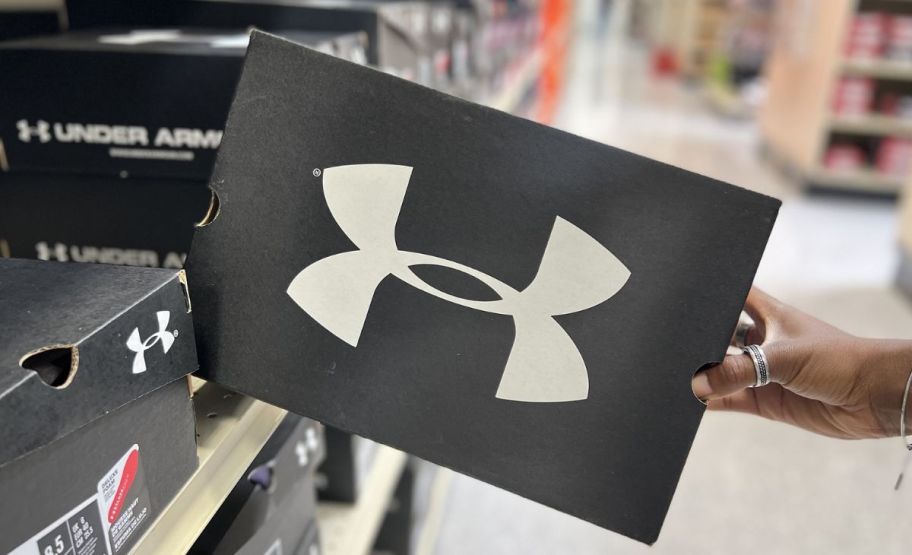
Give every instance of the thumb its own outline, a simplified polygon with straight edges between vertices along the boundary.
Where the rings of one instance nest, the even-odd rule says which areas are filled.
[[[693,394],[703,401],[724,397],[755,384],[756,380],[756,372],[751,358],[747,354],[727,355],[721,363],[697,372],[692,379]]]

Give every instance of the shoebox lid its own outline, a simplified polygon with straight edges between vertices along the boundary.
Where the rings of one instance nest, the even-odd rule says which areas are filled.
[[[208,225],[196,230],[186,267],[197,312],[202,377],[336,427],[395,447],[645,542],[656,540],[704,409],[689,385],[698,368],[723,359],[780,205],[778,200],[462,100],[255,31],[211,184],[220,208]]]
[[[10,259],[0,259],[0,421],[5,423],[0,432],[0,469],[7,463],[72,432],[115,409],[195,371],[198,367],[184,271]]]

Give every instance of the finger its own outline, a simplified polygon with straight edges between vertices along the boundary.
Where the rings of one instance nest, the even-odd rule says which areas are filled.
[[[711,400],[706,404],[709,410],[740,412],[761,416],[774,419],[780,419],[782,411],[784,395],[794,395],[784,389],[778,384],[772,383],[764,387],[744,389],[726,397]]]
[[[756,287],[752,287],[745,301],[744,310],[747,314],[754,322],[754,327],[745,334],[745,344],[762,344],[766,338],[768,330],[773,322],[775,312],[777,308],[781,303],[777,300],[760,289]]]
[[[759,415],[760,409],[757,400],[756,389],[743,389],[728,396],[716,399],[712,399],[707,402],[707,409],[717,411],[726,411],[746,413],[755,415]]]
[[[771,384],[760,388],[742,390],[727,397],[712,400],[707,403],[708,410],[738,412],[750,414],[796,426],[826,436],[846,439],[864,437],[875,437],[882,434],[882,431],[872,430],[860,432],[853,426],[846,426],[844,422],[833,419],[832,409],[823,403],[802,397],[777,384]]]
[[[695,396],[705,401],[724,397],[754,385],[757,381],[757,372],[752,359],[747,353],[727,355],[720,364],[701,370],[693,376],[692,387]],[[801,352],[788,344],[772,343],[761,347],[764,353],[771,382],[782,383],[789,383],[794,377],[796,369],[801,367]]]
[[[756,381],[756,372],[752,361],[747,354],[727,355],[720,364],[697,372],[692,379],[692,388],[695,396],[705,401],[727,396],[753,385]]]

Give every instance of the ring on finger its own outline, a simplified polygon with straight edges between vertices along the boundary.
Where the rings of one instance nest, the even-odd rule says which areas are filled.
[[[742,351],[750,356],[753,363],[756,375],[755,383],[751,387],[761,387],[770,383],[770,373],[767,358],[762,348],[758,344],[742,346]]]

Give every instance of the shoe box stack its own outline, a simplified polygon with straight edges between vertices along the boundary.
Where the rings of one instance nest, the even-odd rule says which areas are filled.
[[[448,77],[443,71],[436,73],[432,56],[432,36],[430,32],[430,12],[428,3],[417,1],[395,1],[331,0],[323,2],[300,0],[185,0],[180,2],[176,17],[179,23],[192,26],[228,28],[254,27],[276,33],[304,29],[311,31],[340,33],[365,32],[367,36],[366,63],[387,72],[428,86],[443,87]]]
[[[244,30],[212,31],[197,29],[136,30],[112,28],[80,31],[0,43],[0,71],[5,77],[4,98],[0,108],[0,252],[6,256],[64,261],[96,262],[181,268],[190,243],[194,224],[205,217],[210,201],[208,181],[245,53],[248,35]],[[332,54],[358,51],[364,38],[359,34],[288,33],[288,38]]]
[[[98,0],[68,0],[66,18],[72,29],[68,32],[0,42],[0,69],[7,82],[0,108],[0,256],[173,268],[183,267],[195,224],[206,219],[212,199],[207,185],[245,52],[249,27],[255,26],[356,63],[367,63],[394,74],[466,97],[485,99],[505,83],[536,42],[538,20],[533,4],[498,0],[419,1],[401,0],[133,0],[112,5]]]
[[[7,40],[36,35],[58,33],[61,29],[62,12],[47,6],[28,7],[25,3],[15,9],[11,9],[0,4],[0,40]]]
[[[187,375],[197,370],[197,358],[184,272],[174,270],[0,259],[0,451],[0,552],[20,554],[128,553],[198,466],[194,417]]]
[[[315,421],[288,413],[284,419],[231,492],[192,548],[189,553],[209,554],[232,553],[247,554],[280,553],[299,553],[310,555],[312,546],[319,545],[319,535],[316,520],[316,505],[315,472],[326,452],[321,425]]]
[[[183,376],[196,369],[195,353],[178,348],[193,341],[175,298],[144,311],[141,323],[115,305],[149,304],[157,297],[103,285],[127,276],[118,272],[160,272],[179,281],[194,229],[219,208],[207,186],[253,25],[312,48],[468,98],[487,99],[534,44],[537,30],[534,3],[497,0],[418,1],[410,0],[135,0],[113,3],[100,0],[68,0],[66,17],[0,18],[0,69],[6,84],[0,108],[0,257],[38,258],[35,283],[50,283],[68,268],[88,280],[85,291],[111,297],[111,322],[84,324],[74,311],[72,331],[117,327],[110,361],[82,346],[73,334],[55,335],[38,345],[12,344],[0,333],[0,350],[11,360],[35,349],[34,369],[13,364],[0,409],[29,425],[8,427],[0,489],[17,499],[55,498],[34,511],[6,510],[2,548],[44,553],[48,547],[78,552],[92,542],[104,542],[111,554],[128,550],[196,466],[191,400]],[[319,540],[313,521],[313,489],[324,500],[355,503],[371,470],[378,444],[333,428],[325,430],[310,420],[289,416],[236,487],[195,548],[197,552],[269,552],[280,541],[282,553],[305,552]],[[109,366],[126,365],[129,381],[152,376],[152,358],[164,358],[183,373],[162,375],[169,380],[116,392],[104,385]],[[401,511],[412,513],[411,494],[402,494],[379,545],[408,545]],[[137,494],[129,506],[107,507],[121,480]],[[23,312],[0,295],[0,319],[16,323]],[[86,460],[77,476],[57,472],[52,466],[61,460]],[[87,262],[165,268],[156,270],[67,265],[57,262]],[[30,420],[21,405],[44,411]],[[40,422],[48,428],[40,436],[32,429]],[[136,429],[124,423],[142,421]]]

